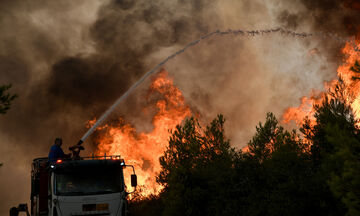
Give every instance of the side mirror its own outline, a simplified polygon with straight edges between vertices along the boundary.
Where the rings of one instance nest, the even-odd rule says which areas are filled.
[[[131,185],[132,187],[136,187],[137,185],[137,178],[136,174],[132,174],[131,177]]]

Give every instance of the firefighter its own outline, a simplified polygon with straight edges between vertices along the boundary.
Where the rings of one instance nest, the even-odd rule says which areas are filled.
[[[59,159],[68,158],[70,157],[70,154],[65,154],[62,149],[61,147],[62,143],[62,139],[60,138],[56,138],[53,146],[51,146],[49,154],[49,160],[50,162],[54,162]]]

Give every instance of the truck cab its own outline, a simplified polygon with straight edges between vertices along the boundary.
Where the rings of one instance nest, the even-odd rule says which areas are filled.
[[[127,208],[126,199],[127,194],[124,179],[123,169],[128,166],[132,167],[133,173],[131,176],[131,186],[136,187],[137,181],[134,169],[131,165],[125,165],[125,161],[118,156],[103,156],[99,157],[88,157],[65,160],[58,160],[55,162],[49,162],[47,158],[38,158],[33,160],[32,175],[31,202],[31,216],[76,216],[85,215],[100,216],[104,215],[115,216],[125,216]]]

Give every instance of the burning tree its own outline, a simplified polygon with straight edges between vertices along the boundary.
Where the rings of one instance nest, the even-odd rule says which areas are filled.
[[[307,139],[311,141],[311,154],[314,165],[314,170],[321,175],[320,179],[322,178],[328,188],[341,203],[346,206],[346,215],[353,216],[360,214],[360,135],[359,120],[355,116],[351,103],[349,103],[345,93],[347,88],[344,83],[340,81],[333,91],[329,91],[328,95],[324,99],[321,105],[314,106],[315,112],[316,124],[311,127],[307,121],[303,126],[302,130]],[[337,203],[338,210],[342,204]],[[354,67],[358,67],[356,62]]]

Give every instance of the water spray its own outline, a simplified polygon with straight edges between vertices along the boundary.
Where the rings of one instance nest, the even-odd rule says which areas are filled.
[[[189,48],[195,46],[203,40],[209,39],[215,35],[223,36],[227,35],[244,36],[253,37],[258,36],[262,36],[277,33],[279,33],[284,36],[290,36],[302,38],[317,37],[324,38],[329,38],[337,41],[341,43],[347,42],[353,44],[354,49],[356,52],[360,52],[360,47],[357,47],[354,40],[338,36],[334,34],[330,33],[325,33],[321,32],[315,33],[300,33],[292,31],[287,30],[282,28],[273,28],[275,29],[257,30],[248,31],[240,30],[231,30],[223,31],[217,30],[200,37],[200,38],[187,44],[185,47],[179,50],[173,54],[169,56],[157,65],[152,69],[147,72],[136,82],[122,95],[117,99],[114,103],[96,122],[83,136],[78,143],[78,144],[70,148],[76,148],[82,144],[94,131],[114,110],[117,106],[127,98],[139,85],[162,66],[170,60],[174,58],[184,52]]]

